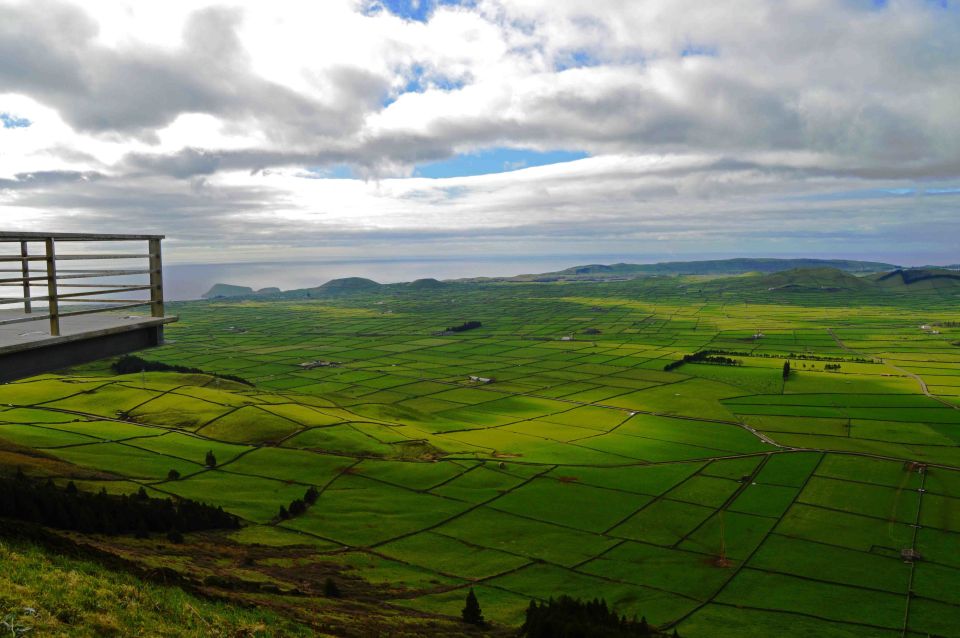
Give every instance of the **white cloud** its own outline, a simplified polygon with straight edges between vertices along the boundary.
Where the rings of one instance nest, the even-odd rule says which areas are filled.
[[[437,6],[426,23],[368,10],[361,0],[238,2],[130,2],[73,4],[49,1],[0,3],[0,111],[31,119],[30,128],[0,129],[0,218],[9,226],[94,230],[149,227],[174,237],[184,259],[219,235],[257,256],[284,245],[368,254],[370,245],[437,253],[462,249],[547,251],[561,244],[589,252],[666,243],[689,252],[708,239],[744,252],[772,251],[791,238],[808,247],[874,245],[875,256],[894,259],[915,201],[877,196],[817,199],[811,194],[960,181],[960,10],[921,0],[892,0],[884,10],[857,0],[730,1],[480,0],[467,6]],[[410,177],[416,164],[495,146],[586,151],[591,159],[494,175],[430,180]],[[956,196],[921,199],[927,218],[951,225]],[[371,181],[311,178],[342,164]],[[952,251],[948,234],[929,235],[933,254]],[[405,249],[383,238],[403,237]]]

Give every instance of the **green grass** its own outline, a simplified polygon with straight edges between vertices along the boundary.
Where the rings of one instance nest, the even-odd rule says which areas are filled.
[[[92,561],[60,556],[27,543],[0,540],[0,616],[12,613],[22,625],[31,629],[30,635],[91,637],[98,636],[145,635],[178,637],[235,636],[313,636],[307,628],[269,611],[213,601],[188,594],[181,589],[148,583],[128,574],[111,571]],[[35,609],[35,614],[24,613],[25,608]]]
[[[918,562],[908,620],[909,632],[956,636],[960,530],[960,410],[950,406],[960,391],[960,350],[917,329],[919,324],[958,316],[957,300],[933,290],[913,293],[855,287],[838,296],[812,290],[770,291],[737,280],[654,277],[623,282],[542,284],[453,284],[435,289],[393,289],[319,300],[171,303],[182,319],[168,328],[170,344],[142,353],[146,358],[250,378],[253,387],[217,381],[210,376],[157,373],[113,377],[103,363],[0,387],[0,463],[6,473],[18,465],[64,481],[88,471],[81,487],[129,493],[144,487],[220,505],[249,523],[230,537],[243,546],[294,552],[305,583],[332,564],[377,588],[374,596],[404,609],[458,616],[467,587],[474,584],[488,619],[517,624],[529,599],[563,594],[607,598],[619,611],[678,626],[682,636],[899,636],[907,601],[901,550],[912,545],[919,508]],[[701,349],[734,352],[742,367],[687,364],[666,373],[663,365]],[[276,512],[313,485],[321,497],[304,515],[275,525]],[[430,333],[467,320],[483,321],[483,329],[440,338]],[[908,372],[919,375],[948,403],[926,396]],[[339,366],[304,370],[297,364],[318,359],[339,361]],[[912,461],[932,463],[924,477],[904,464]],[[793,371],[784,385],[781,366],[792,352]],[[208,449],[218,457],[216,470],[202,466]],[[469,384],[470,374],[496,379],[487,385]],[[836,358],[840,372],[823,371]]]

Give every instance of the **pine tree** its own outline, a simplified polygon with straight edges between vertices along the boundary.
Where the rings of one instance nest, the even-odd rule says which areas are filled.
[[[639,627],[640,635],[645,636],[650,636],[650,628],[647,620],[644,614],[641,618]]]
[[[472,587],[466,596],[465,605],[462,611],[462,616],[463,622],[479,626],[483,626],[485,623],[481,609],[477,598]]]
[[[791,365],[790,367],[790,362],[789,360],[784,362],[783,371],[783,379],[786,381],[790,374]]]
[[[217,463],[214,453],[211,450],[207,452],[205,460],[205,465],[211,468],[216,467]]]

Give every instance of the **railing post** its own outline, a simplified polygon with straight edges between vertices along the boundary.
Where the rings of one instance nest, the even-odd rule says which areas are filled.
[[[45,253],[46,273],[48,292],[48,307],[50,326],[50,332],[51,336],[60,336],[59,310],[58,305],[58,292],[56,267],[55,241],[51,236],[44,239],[45,245]]]
[[[162,273],[161,239],[148,239],[149,251],[149,258],[151,305],[151,314],[155,317],[164,317]]]
[[[21,268],[23,280],[22,284],[24,301],[24,307],[25,313],[32,313],[32,305],[30,299],[31,295],[30,288],[30,272],[28,259],[29,255],[27,241],[20,241],[21,255]]]

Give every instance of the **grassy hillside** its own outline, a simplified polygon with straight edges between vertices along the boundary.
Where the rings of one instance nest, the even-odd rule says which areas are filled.
[[[316,636],[309,628],[272,612],[194,596],[179,588],[152,584],[126,573],[109,569],[91,560],[66,557],[27,541],[0,539],[0,617],[8,626],[0,625],[4,636],[17,636],[12,627],[18,627],[23,635],[57,637],[148,636],[186,637],[281,636]]]
[[[188,534],[184,545],[125,537],[84,539],[137,565],[169,567],[196,587],[264,605],[302,623],[320,622],[334,634],[375,630],[384,635],[473,635],[457,618],[472,588],[494,632],[519,625],[531,599],[603,597],[613,609],[689,638],[810,635],[836,637],[960,635],[960,569],[955,550],[960,533],[960,359],[957,296],[909,287],[901,292],[831,269],[731,278],[653,277],[606,283],[450,283],[438,289],[392,286],[318,300],[249,300],[171,304],[182,320],[169,328],[170,344],[141,354],[150,360],[248,379],[251,387],[196,373],[112,374],[107,362],[0,386],[0,461],[34,475],[74,480],[81,489],[190,498],[222,507],[243,520],[241,531]],[[334,578],[344,596],[334,603],[323,594],[325,579]],[[445,328],[476,321],[483,328],[443,335]],[[288,516],[311,489],[317,501]],[[717,353],[675,366],[670,364],[698,352]],[[920,562],[903,561],[904,549],[923,555]]]
[[[891,272],[877,275],[872,278],[884,288],[895,290],[960,290],[960,272],[943,268],[915,268],[913,269],[898,269]]]
[[[798,268],[765,275],[759,275],[724,281],[730,281],[730,288],[739,288],[780,292],[818,292],[831,293],[857,291],[862,292],[874,288],[873,282],[835,268]]]

